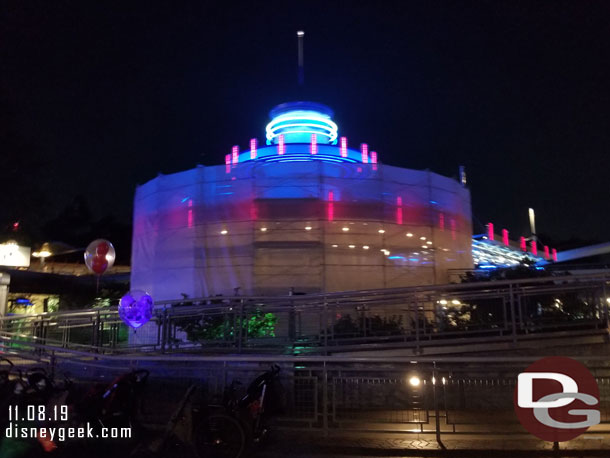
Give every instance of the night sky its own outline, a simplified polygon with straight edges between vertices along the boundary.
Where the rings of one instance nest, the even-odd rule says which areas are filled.
[[[315,100],[333,107],[340,134],[347,136],[352,147],[366,141],[384,163],[457,176],[458,165],[465,165],[472,194],[475,233],[488,221],[511,230],[511,238],[527,234],[527,207],[536,208],[539,232],[555,243],[575,236],[588,241],[610,241],[609,181],[610,165],[610,2],[510,1],[327,2],[157,2],[19,1],[3,2],[0,11],[0,191],[0,223],[5,228],[18,219],[22,230],[45,236],[39,229],[82,194],[96,219],[109,215],[130,224],[134,187],[159,175],[185,170],[198,164],[219,165],[234,143],[247,150],[249,137],[263,138],[269,110],[278,103],[298,99]],[[296,30],[305,30],[305,89],[296,88]]]

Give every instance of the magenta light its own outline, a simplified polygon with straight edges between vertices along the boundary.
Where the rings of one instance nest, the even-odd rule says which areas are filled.
[[[504,245],[508,246],[509,244],[509,234],[508,230],[504,229],[502,229],[502,237]]]
[[[548,246],[544,246],[544,251],[545,259],[550,259],[550,251]]]
[[[450,221],[451,231],[453,241],[454,240],[456,240],[456,223],[455,219],[452,218]]]
[[[377,152],[373,151],[371,151],[370,156],[371,162],[373,165],[373,170],[377,170]]]
[[[488,223],[487,227],[488,229],[488,239],[492,241],[494,240],[494,227],[493,223]]]
[[[317,143],[317,135],[315,134],[311,134],[311,141],[310,148],[310,152],[312,155],[316,155],[317,153],[318,148]]]
[[[520,247],[521,251],[526,252],[527,250],[526,240],[524,236],[520,237]]]
[[[444,213],[439,213],[439,229],[442,231],[444,231],[445,225],[445,220]]]
[[[188,204],[188,228],[192,228],[193,226],[193,211],[192,206],[193,208],[193,203],[192,199],[189,199]]]
[[[362,143],[361,146],[362,163],[367,163],[369,162],[368,153],[368,146],[366,143]]]
[[[345,137],[341,137],[340,140],[340,153],[341,157],[347,157],[347,138]]]
[[[402,225],[403,223],[403,216],[402,201],[402,197],[398,195],[397,200],[396,219],[397,224]]]
[[[328,201],[327,216],[327,220],[329,221],[333,221],[334,219],[334,202],[333,204],[334,198],[333,191],[329,191],[328,194]]]
[[[236,145],[232,147],[232,162],[233,164],[237,164],[239,159],[239,147]]]
[[[531,253],[535,256],[537,256],[537,245],[535,240],[532,240],[530,246],[531,244]]]
[[[278,154],[280,155],[284,155],[285,153],[285,141],[283,133],[278,136]]]
[[[256,138],[254,138],[250,140],[250,158],[251,160],[256,159],[257,155],[257,146],[258,142]]]
[[[557,262],[558,258],[557,257],[557,251],[554,247],[551,251],[552,255],[552,258],[554,262]]]
[[[228,154],[225,156],[226,172],[226,173],[230,173],[231,167],[231,156],[232,155]]]

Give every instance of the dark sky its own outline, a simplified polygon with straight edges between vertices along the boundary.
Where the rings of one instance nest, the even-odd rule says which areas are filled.
[[[3,2],[0,13],[0,129],[2,168],[14,162],[24,181],[4,180],[1,192],[18,210],[0,210],[2,222],[16,217],[34,224],[53,217],[79,193],[87,196],[97,217],[110,213],[129,222],[135,186],[163,173],[180,171],[198,164],[220,164],[234,143],[246,149],[249,137],[262,138],[270,107],[303,96],[332,106],[341,132],[353,146],[365,141],[378,151],[382,162],[455,176],[459,165],[466,165],[472,196],[476,231],[488,220],[518,236],[526,233],[528,206],[536,208],[539,231],[558,241],[575,235],[587,239],[610,240],[608,176],[610,171],[610,2],[576,1],[473,2],[437,1],[252,2],[244,3],[164,2],[22,1]],[[306,94],[296,92],[296,36],[296,30],[305,29]]]

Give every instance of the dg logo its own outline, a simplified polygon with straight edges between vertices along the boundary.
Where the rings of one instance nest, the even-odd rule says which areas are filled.
[[[535,362],[519,375],[514,395],[515,410],[521,424],[532,434],[545,441],[559,442],[571,440],[582,434],[590,427],[600,423],[599,401],[600,397],[599,388],[594,377],[588,369],[578,361],[565,357],[546,357]]]

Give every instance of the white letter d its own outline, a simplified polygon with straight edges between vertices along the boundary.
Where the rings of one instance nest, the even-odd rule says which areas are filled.
[[[563,393],[578,393],[578,386],[575,380],[564,374],[548,372],[525,372],[518,375],[518,406],[522,408],[554,408],[566,406],[572,402],[574,398],[570,396],[553,401],[541,402],[537,402],[533,401],[533,381],[536,379],[548,379],[557,381],[561,384]]]

